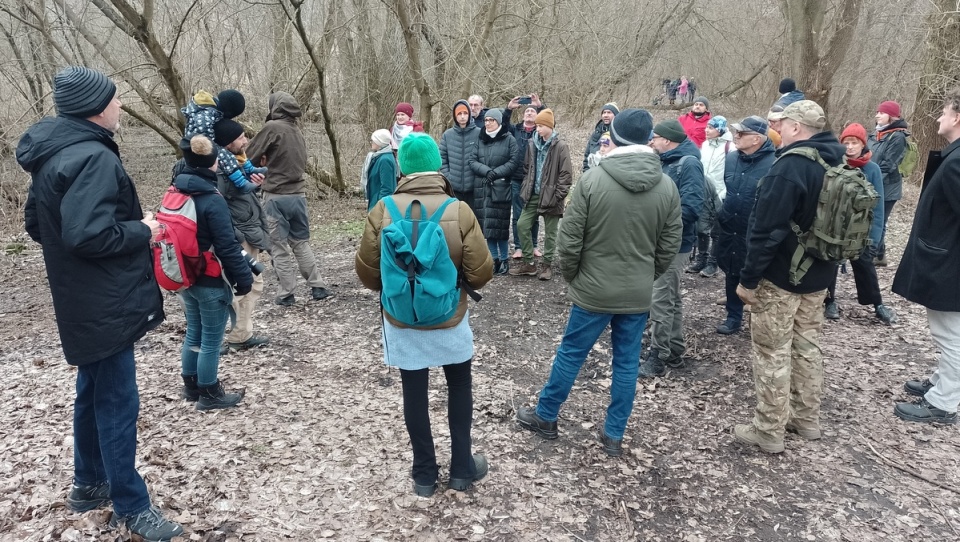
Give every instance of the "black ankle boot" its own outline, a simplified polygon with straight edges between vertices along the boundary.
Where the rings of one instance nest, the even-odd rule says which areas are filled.
[[[499,259],[494,258],[493,274],[495,275],[499,275],[500,273],[502,261]]]
[[[183,380],[184,385],[181,393],[181,397],[186,400],[191,402],[195,402],[199,400],[200,394],[197,383],[197,375],[181,375]]]
[[[242,399],[244,395],[244,389],[237,393],[225,393],[222,383],[218,380],[214,385],[210,386],[198,387],[199,393],[199,399],[197,405],[197,410],[202,410],[223,409],[236,406]]]

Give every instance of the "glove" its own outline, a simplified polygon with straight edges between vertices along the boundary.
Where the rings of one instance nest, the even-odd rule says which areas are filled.
[[[486,179],[488,182],[492,182],[496,177],[496,176],[493,169],[489,169],[486,175]]]
[[[252,288],[252,283],[250,284],[244,284],[242,285],[238,284],[235,288],[235,292],[236,296],[243,296],[251,292]]]
[[[247,181],[243,186],[239,188],[240,192],[244,194],[247,194],[255,192],[260,189],[260,185]]]

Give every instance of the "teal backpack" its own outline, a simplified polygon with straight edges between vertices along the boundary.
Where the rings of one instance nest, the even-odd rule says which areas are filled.
[[[440,225],[440,220],[447,206],[458,200],[449,197],[429,218],[424,218],[425,208],[419,200],[414,200],[402,215],[392,196],[382,199],[393,221],[381,231],[381,255],[380,265],[382,285],[381,302],[386,313],[396,320],[411,327],[430,327],[447,321],[456,313],[460,298],[457,268],[452,261],[444,234]],[[411,213],[416,206],[419,210],[419,218],[414,218]]]

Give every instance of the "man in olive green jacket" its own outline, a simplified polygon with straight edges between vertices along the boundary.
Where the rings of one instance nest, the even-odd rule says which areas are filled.
[[[573,303],[565,333],[553,363],[551,373],[535,408],[523,407],[518,410],[517,419],[521,425],[549,439],[558,438],[557,419],[560,407],[566,399],[585,359],[601,333],[610,325],[613,356],[613,370],[610,405],[598,437],[606,454],[621,456],[623,435],[632,409],[636,391],[642,336],[650,308],[654,280],[668,269],[680,246],[682,231],[680,199],[676,184],[662,172],[659,157],[647,144],[652,128],[652,116],[642,109],[629,109],[620,113],[612,123],[610,132],[613,148],[595,167],[581,177],[559,230],[559,252],[563,277],[569,282],[568,296]]]

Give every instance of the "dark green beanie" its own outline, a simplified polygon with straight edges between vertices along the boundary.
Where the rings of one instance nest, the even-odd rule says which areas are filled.
[[[440,170],[442,163],[438,147],[432,137],[423,133],[409,133],[401,142],[398,149],[398,160],[400,168],[402,174],[407,175],[424,172],[435,172]]]
[[[673,142],[680,143],[687,139],[687,136],[683,129],[682,125],[675,118],[658,123],[653,129],[653,133]]]

